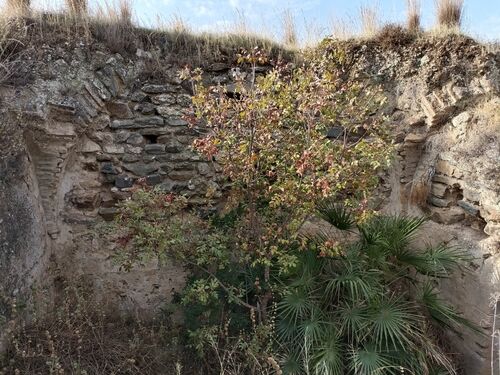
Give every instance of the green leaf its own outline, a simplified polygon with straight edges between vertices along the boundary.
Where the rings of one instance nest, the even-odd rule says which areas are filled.
[[[440,299],[438,293],[430,283],[427,283],[423,285],[420,295],[420,301],[427,311],[430,316],[438,326],[450,329],[458,333],[460,327],[464,326],[477,333],[484,335],[484,333],[479,326],[465,318],[452,306]]]
[[[308,291],[304,288],[297,287],[292,289],[288,291],[282,300],[278,304],[278,311],[280,316],[289,321],[296,323],[302,319],[310,315],[312,310],[313,306],[312,302],[309,297]]]
[[[368,322],[368,311],[366,306],[359,304],[351,304],[347,303],[342,305],[337,308],[337,314],[342,333],[346,335],[349,340],[356,338],[356,342],[360,340],[366,331],[366,329]]]
[[[363,347],[351,349],[349,357],[350,361],[350,369],[354,375],[381,375],[392,374],[396,375],[401,373],[401,367],[391,362],[390,359],[385,356],[372,344],[368,344]]]
[[[419,217],[391,216],[380,216],[374,218],[369,221],[358,226],[364,242],[369,245],[377,245],[389,254],[396,255],[404,251],[414,238],[418,229],[425,223],[426,219]]]
[[[368,300],[380,291],[379,280],[380,273],[376,270],[362,270],[355,267],[352,263],[342,262],[343,266],[339,274],[333,275],[331,279],[327,280],[325,289],[326,295],[329,299],[333,301],[341,297],[347,296],[349,298],[354,301],[363,300]]]
[[[355,221],[353,216],[351,212],[342,205],[337,203],[332,199],[326,199],[317,204],[317,211],[320,217],[338,229],[343,230],[349,230],[353,229],[355,225]]]
[[[412,344],[416,335],[419,333],[419,326],[422,322],[422,318],[418,315],[416,310],[413,305],[398,298],[381,298],[371,304],[369,316],[370,324],[370,336],[372,336],[376,347],[387,351],[407,347]]]
[[[344,375],[344,350],[341,338],[333,327],[327,330],[320,344],[315,347],[312,361],[315,374],[322,375]]]

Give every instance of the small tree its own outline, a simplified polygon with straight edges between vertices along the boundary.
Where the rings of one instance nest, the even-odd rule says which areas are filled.
[[[275,68],[262,77],[256,77],[256,66],[268,62],[258,49],[242,54],[239,61],[251,71],[250,80],[238,79],[231,92],[225,86],[203,87],[200,71],[194,74],[185,71],[184,77],[194,80],[196,94],[193,100],[197,119],[205,121],[210,130],[209,136],[195,142],[194,147],[210,160],[215,159],[223,166],[224,174],[232,182],[228,209],[243,207],[237,237],[238,246],[244,248],[251,257],[251,263],[265,266],[261,284],[262,293],[258,301],[261,318],[265,320],[269,302],[272,298],[271,277],[271,265],[276,261],[284,267],[295,260],[287,254],[287,247],[312,211],[316,200],[329,196],[337,196],[350,203],[365,200],[378,181],[376,172],[389,162],[391,150],[381,124],[368,116],[379,108],[384,99],[379,88],[361,84],[357,81],[348,79],[349,71],[345,53],[327,42],[302,66],[292,70],[288,65],[278,63]],[[333,129],[333,139],[327,139],[328,132]]]

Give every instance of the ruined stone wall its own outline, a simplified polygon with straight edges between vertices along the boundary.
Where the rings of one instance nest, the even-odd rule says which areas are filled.
[[[170,65],[150,52],[139,51],[133,58],[82,47],[70,48],[44,46],[41,53],[32,57],[32,80],[21,85],[3,86],[0,90],[2,122],[0,141],[0,284],[3,295],[22,297],[36,282],[56,288],[63,279],[78,277],[86,281],[97,294],[125,313],[150,313],[156,311],[183,283],[184,271],[175,264],[160,265],[152,262],[129,273],[121,272],[111,259],[112,251],[92,229],[94,224],[114,218],[117,202],[130,197],[132,185],[142,182],[186,195],[192,203],[202,205],[219,197],[224,189],[216,163],[202,159],[190,150],[192,140],[207,132],[202,123],[190,128],[185,120],[190,104],[190,85],[178,78],[178,66]],[[445,242],[468,250],[474,258],[468,270],[441,285],[446,297],[460,308],[468,318],[481,325],[488,336],[492,330],[491,297],[500,291],[500,282],[494,278],[499,268],[500,186],[499,100],[500,82],[500,57],[471,41],[460,38],[456,40],[427,40],[390,48],[370,43],[357,43],[349,47],[355,61],[354,72],[358,77],[382,84],[389,100],[382,111],[397,147],[397,155],[390,171],[380,175],[380,208],[391,213],[429,215],[429,219],[420,244]],[[458,349],[467,374],[489,373],[489,338],[465,332],[461,337],[450,333],[450,342]],[[228,83],[241,72],[220,63],[208,66],[207,83]]]
[[[20,86],[6,86],[1,88],[4,144],[15,144],[10,138],[16,136],[16,149],[2,153],[0,167],[0,191],[2,202],[0,209],[0,234],[2,238],[0,264],[2,271],[0,282],[4,296],[24,298],[23,293],[38,280],[46,287],[57,287],[66,279],[80,277],[93,288],[96,294],[126,313],[153,313],[183,284],[184,270],[175,264],[160,265],[153,261],[128,273],[121,272],[111,258],[110,244],[104,244],[94,230],[94,224],[113,218],[117,211],[116,204],[130,197],[132,187],[140,183],[185,195],[193,205],[205,205],[221,196],[217,163],[200,159],[191,149],[192,141],[206,132],[203,125],[189,126],[185,119],[191,104],[190,85],[185,85],[178,77],[179,66],[164,64],[149,53],[139,51],[137,56],[127,58],[97,51],[91,53],[83,47],[70,50],[49,47],[32,67],[34,80]],[[229,67],[223,64],[215,64],[206,76],[208,80],[230,80]],[[154,63],[157,76],[151,79],[151,67]]]
[[[353,53],[357,55],[356,70],[359,75],[382,84],[388,97],[387,105],[383,110],[388,126],[393,132],[397,150],[397,156],[389,173],[381,175],[380,208],[386,212],[408,215],[426,215],[429,219],[416,245],[423,246],[444,243],[467,251],[473,259],[467,268],[441,284],[442,295],[464,313],[465,317],[482,327],[484,337],[465,330],[460,335],[449,332],[450,344],[460,353],[456,358],[462,363],[466,374],[490,374],[490,357],[491,335],[498,327],[493,327],[493,312],[500,290],[499,270],[500,266],[500,54],[494,53],[466,38],[455,38],[424,41],[390,50],[371,45],[357,46]]]

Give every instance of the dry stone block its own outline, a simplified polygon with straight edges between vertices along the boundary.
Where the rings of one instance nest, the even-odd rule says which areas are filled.
[[[112,221],[119,212],[117,208],[115,207],[100,207],[98,214],[102,216],[104,220],[108,221]]]
[[[457,203],[461,208],[465,210],[467,214],[475,216],[479,213],[480,210],[479,207],[469,202],[463,200],[459,200]]]
[[[440,183],[433,183],[431,187],[431,194],[435,196],[435,197],[442,198],[444,197],[448,188],[448,186]]]
[[[433,176],[433,182],[435,182],[451,186],[458,184],[459,180],[455,178],[439,174]]]
[[[122,130],[114,134],[114,139],[116,143],[121,143],[126,141],[130,135],[130,132],[126,130]]]
[[[111,101],[106,104],[106,107],[111,116],[112,116],[119,119],[129,119],[133,117],[133,115],[128,105],[128,103],[120,101]]]
[[[462,113],[453,118],[452,121],[453,126],[457,128],[465,128],[470,120],[471,116],[470,116],[469,112],[462,112]]]
[[[148,94],[157,94],[177,92],[180,89],[176,86],[172,85],[163,85],[151,84],[147,84],[142,87],[142,91]]]
[[[134,182],[132,178],[129,176],[125,175],[121,175],[116,177],[114,182],[116,187],[119,188],[127,188],[132,187]]]
[[[165,151],[165,145],[163,144],[146,144],[144,148],[145,152],[151,154],[163,154]]]
[[[126,143],[131,145],[134,146],[141,146],[145,144],[145,140],[143,136],[141,134],[137,133],[133,133],[127,138]]]
[[[451,203],[450,201],[444,199],[438,198],[434,196],[431,196],[429,199],[429,203],[433,205],[434,206],[444,208],[448,207]]]
[[[93,153],[101,151],[101,147],[98,144],[87,138],[85,138],[85,139],[82,146],[81,152],[86,153]]]
[[[184,170],[176,171],[174,170],[168,174],[168,177],[173,180],[180,181],[185,181],[190,180],[193,176],[194,178],[194,172],[191,170]]]
[[[439,208],[432,209],[431,219],[439,223],[446,224],[453,224],[461,221],[465,219],[465,214],[463,210],[459,207],[455,206],[447,209]]]
[[[154,104],[147,102],[143,102],[145,103],[141,103],[134,106],[134,110],[138,112],[140,112],[145,115],[152,115],[156,113],[156,107]]]
[[[119,169],[112,164],[114,163],[106,162],[101,164],[101,173],[106,174],[110,174],[115,175],[119,174]]]
[[[159,169],[159,165],[156,163],[144,163],[140,162],[138,163],[124,164],[123,167],[125,170],[129,171],[138,176],[144,177],[155,172]]]
[[[188,122],[180,117],[174,116],[169,116],[171,117],[166,118],[166,123],[171,126],[187,126],[188,124]]]
[[[436,168],[435,166],[436,173],[439,173],[448,176],[453,176],[457,178],[460,178],[464,175],[459,171],[457,170],[456,166],[452,165],[450,162],[440,159],[436,164]]]
[[[120,145],[119,145],[109,144],[111,145],[107,145],[103,146],[103,151],[109,154],[123,154],[125,151],[124,147]]]
[[[162,95],[158,95],[151,98],[151,101],[155,104],[161,105],[164,104],[169,104],[171,105],[176,103],[176,97],[172,94],[160,94]]]
[[[500,237],[500,223],[498,222],[488,222],[484,229],[484,232],[488,235],[494,237]]]
[[[417,143],[417,144],[425,142],[426,138],[427,138],[426,134],[421,134],[411,133],[407,135],[404,140],[405,143]]]

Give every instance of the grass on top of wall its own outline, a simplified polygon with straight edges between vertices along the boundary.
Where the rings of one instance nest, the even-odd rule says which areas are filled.
[[[106,49],[110,52],[130,56],[136,53],[137,49],[161,51],[163,56],[173,63],[188,63],[192,65],[202,65],[216,61],[225,61],[232,62],[242,50],[250,50],[257,47],[274,59],[282,56],[288,59],[292,59],[296,51],[273,40],[248,32],[206,33],[194,33],[180,21],[165,28],[153,29],[135,26],[131,20],[129,12],[122,12],[123,8],[104,8],[92,15],[70,12],[48,13],[34,12],[19,16],[5,15],[0,18],[0,59],[10,55],[15,51],[20,51],[29,47],[44,45],[73,47],[79,45],[87,45],[91,49]]]

